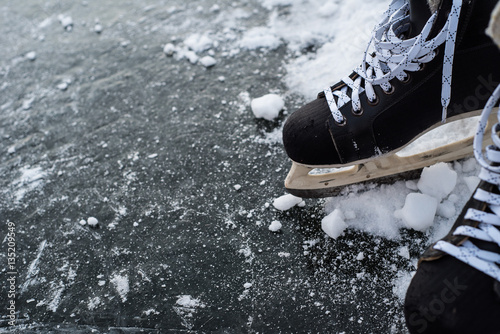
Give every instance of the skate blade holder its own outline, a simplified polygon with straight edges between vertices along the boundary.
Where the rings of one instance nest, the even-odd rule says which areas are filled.
[[[288,192],[299,197],[308,198],[317,198],[333,196],[339,193],[340,187],[352,184],[370,181],[412,171],[416,171],[440,162],[448,162],[465,158],[473,155],[473,143],[478,121],[477,117],[463,119],[455,119],[444,125],[437,125],[411,143],[406,147],[398,151],[379,156],[369,160],[355,163],[350,166],[320,166],[322,167],[304,165],[294,162],[285,181],[285,186]],[[463,134],[456,136],[461,138],[450,144],[442,144],[435,148],[436,136],[445,131],[454,131],[453,133]],[[497,107],[490,115],[486,131],[490,131],[493,124],[497,123]],[[430,146],[435,147],[422,152],[414,152],[415,147],[423,147]],[[492,144],[491,136],[485,136],[484,146]],[[384,181],[393,183],[402,177],[394,176]],[[438,133],[432,130],[439,127]],[[464,131],[468,136],[464,138]]]

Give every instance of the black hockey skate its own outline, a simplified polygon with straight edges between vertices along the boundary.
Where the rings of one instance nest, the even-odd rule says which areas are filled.
[[[396,153],[422,135],[444,123],[478,115],[500,79],[499,50],[484,33],[496,0],[443,0],[437,11],[431,15],[426,0],[394,0],[380,23],[376,26],[362,63],[351,75],[319,94],[317,98],[291,115],[284,126],[283,140],[286,151],[293,163],[285,183],[287,190],[293,194],[303,197],[324,197],[330,195],[336,187],[421,168],[438,162],[455,160],[472,154],[472,137],[415,155],[400,157]],[[315,168],[334,168],[351,167],[340,171],[314,175],[309,173]]]
[[[483,167],[480,176],[482,180],[477,189],[447,236],[430,247],[421,257],[418,270],[408,289],[405,304],[405,316],[410,333],[500,333],[500,135],[500,123],[495,124],[492,131],[494,145],[487,147],[487,157],[493,163],[488,165],[481,153],[483,135],[488,117],[500,96],[500,85],[485,108],[474,146],[476,157]]]

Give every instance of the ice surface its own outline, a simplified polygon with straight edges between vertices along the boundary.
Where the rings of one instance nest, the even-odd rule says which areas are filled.
[[[291,194],[287,194],[277,198],[273,201],[273,206],[277,209],[281,211],[286,211],[297,205],[302,202],[302,199]]]
[[[448,196],[452,191],[455,187],[457,183],[457,174],[454,170],[450,169],[449,165],[445,163],[438,163],[438,164],[425,168],[424,168],[420,179],[417,185],[418,185],[419,190],[423,193],[434,197],[440,201]]]
[[[433,224],[437,209],[438,204],[438,200],[434,197],[424,194],[416,193],[412,193],[407,195],[404,207],[402,209],[395,212],[395,216],[404,220],[407,227],[420,231],[424,231],[430,227]]]
[[[401,304],[418,256],[429,243],[447,232],[477,181],[477,165],[473,159],[448,166],[458,174],[456,184],[448,198],[439,204],[433,224],[422,232],[412,231],[394,212],[403,209],[407,195],[418,191],[417,180],[384,185],[376,183],[345,187],[337,197],[307,202],[291,197],[277,199],[273,210],[268,202],[283,192],[282,183],[289,165],[281,143],[283,120],[275,107],[271,123],[256,121],[251,112],[251,97],[273,92],[295,109],[316,96],[317,91],[349,74],[360,61],[374,23],[385,9],[389,0],[309,1],[288,0],[232,1],[230,6],[214,5],[214,1],[166,1],[147,6],[136,0],[116,7],[111,0],[104,0],[98,6],[86,1],[46,8],[36,16],[34,6],[13,4],[0,10],[6,20],[0,68],[1,151],[0,170],[4,176],[0,190],[0,215],[19,223],[18,233],[26,247],[18,254],[29,270],[20,279],[21,292],[30,297],[19,314],[53,322],[96,324],[93,314],[99,314],[100,332],[116,324],[117,317],[135,325],[182,332],[223,330],[225,325],[251,332],[286,332],[291,324],[304,332],[401,333],[404,326]],[[91,214],[99,218],[100,229],[84,229],[77,222]],[[286,225],[286,233],[268,233],[269,221]],[[76,19],[66,26],[58,22],[56,9]],[[431,147],[440,136],[446,143],[452,136],[438,134],[425,140]],[[218,62],[210,71],[203,67],[207,56]],[[27,51],[36,51],[36,62],[28,61]],[[90,283],[71,285],[74,270],[78,282]],[[64,268],[64,261],[74,264],[73,271]],[[280,309],[280,314],[258,311]],[[82,296],[75,308],[73,296]],[[301,209],[285,211],[296,205]]]
[[[261,97],[256,98],[251,101],[251,107],[252,111],[257,118],[263,118],[267,120],[271,121],[278,117],[280,112],[284,107],[284,100],[279,95],[275,94],[267,94]]]

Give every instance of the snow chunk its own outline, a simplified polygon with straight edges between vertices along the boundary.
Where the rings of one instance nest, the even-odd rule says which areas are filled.
[[[471,172],[475,171],[478,164],[475,158],[470,158],[463,163],[462,170],[465,173]]]
[[[97,23],[94,26],[94,32],[98,34],[100,34],[102,32],[103,28],[103,26],[101,24]]]
[[[33,61],[36,59],[36,55],[37,56],[35,51],[32,51],[25,54],[25,56],[26,59]]]
[[[406,198],[404,206],[401,210],[398,210],[394,213],[397,218],[403,219],[407,227],[420,231],[424,231],[432,225],[437,210],[438,202],[435,198],[425,194],[415,193],[410,193]]]
[[[448,200],[445,200],[438,206],[437,213],[439,216],[450,219],[451,218],[456,214],[456,209],[454,203]]]
[[[480,182],[480,178],[476,176],[470,176],[464,178],[464,181],[471,193],[475,191]]]
[[[89,217],[87,220],[87,224],[92,227],[94,227],[98,224],[98,220],[94,217]]]
[[[251,102],[251,107],[252,111],[257,118],[263,118],[267,120],[271,121],[278,117],[280,112],[284,107],[284,101],[279,95],[273,94],[268,94],[261,97],[253,99]]]
[[[410,255],[409,250],[407,246],[401,246],[398,251],[398,255],[404,258],[409,259],[410,259]]]
[[[334,239],[336,239],[343,234],[347,226],[344,220],[344,216],[340,210],[336,209],[334,211],[324,218],[322,220],[321,226],[324,232],[329,236]]]
[[[282,224],[278,221],[274,221],[270,224],[269,229],[269,230],[273,232],[277,232],[281,230],[282,226]]]
[[[273,206],[277,209],[281,211],[286,211],[297,205],[302,202],[302,199],[291,194],[281,196],[273,201]]]
[[[440,201],[448,196],[452,192],[455,187],[457,183],[457,173],[453,170],[449,168],[448,164],[444,163],[439,163],[429,167],[424,168],[422,172],[421,177],[417,185],[419,190],[424,194],[434,197]]]
[[[184,40],[184,45],[185,45],[190,49],[197,53],[205,51],[209,49],[213,46],[213,42],[208,36],[195,33],[195,34],[190,35],[187,39]]]
[[[71,31],[73,27],[73,21],[71,17],[60,14],[59,16],[58,14],[58,19],[63,27],[66,31]]]
[[[172,43],[168,43],[164,46],[163,51],[167,56],[173,56],[176,50],[176,48]]]
[[[206,56],[202,58],[201,57],[200,62],[204,67],[208,68],[214,66],[217,62],[213,57],[209,56]]]

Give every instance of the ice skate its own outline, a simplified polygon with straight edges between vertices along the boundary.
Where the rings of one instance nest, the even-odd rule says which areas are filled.
[[[491,164],[487,163],[481,153],[483,135],[487,118],[500,96],[500,86],[485,109],[475,147],[476,157],[483,167],[480,176],[482,181],[447,236],[433,245],[425,252],[420,260],[419,268],[408,290],[405,305],[405,313],[410,333],[500,333],[500,327],[500,166],[500,123],[496,124],[493,129],[494,145],[487,148],[487,156]]]
[[[422,168],[438,162],[452,161],[472,154],[473,136],[435,148],[407,156],[398,156],[398,152],[428,132],[446,123],[480,115],[482,109],[500,79],[499,51],[489,37],[484,33],[496,0],[471,1],[443,0],[433,13],[425,0],[396,0],[391,3],[382,20],[375,28],[361,65],[341,81],[318,95],[317,99],[304,106],[291,115],[284,126],[283,140],[286,151],[293,163],[285,183],[287,190],[293,194],[303,197],[325,197],[333,193],[337,187]],[[311,170],[320,168],[342,168],[338,170],[312,175]]]
[[[500,173],[500,116],[496,107],[500,97],[500,86],[498,86],[484,109],[474,143],[474,152],[477,160],[483,168],[480,173],[481,182],[455,223],[448,235],[428,248],[419,261],[419,267],[408,289],[405,304],[405,314],[407,326],[411,333],[500,333]],[[486,147],[486,159],[483,154],[483,141],[486,130],[486,123],[491,114],[498,119],[491,132],[493,145]],[[500,4],[493,14],[489,32],[500,46]]]

